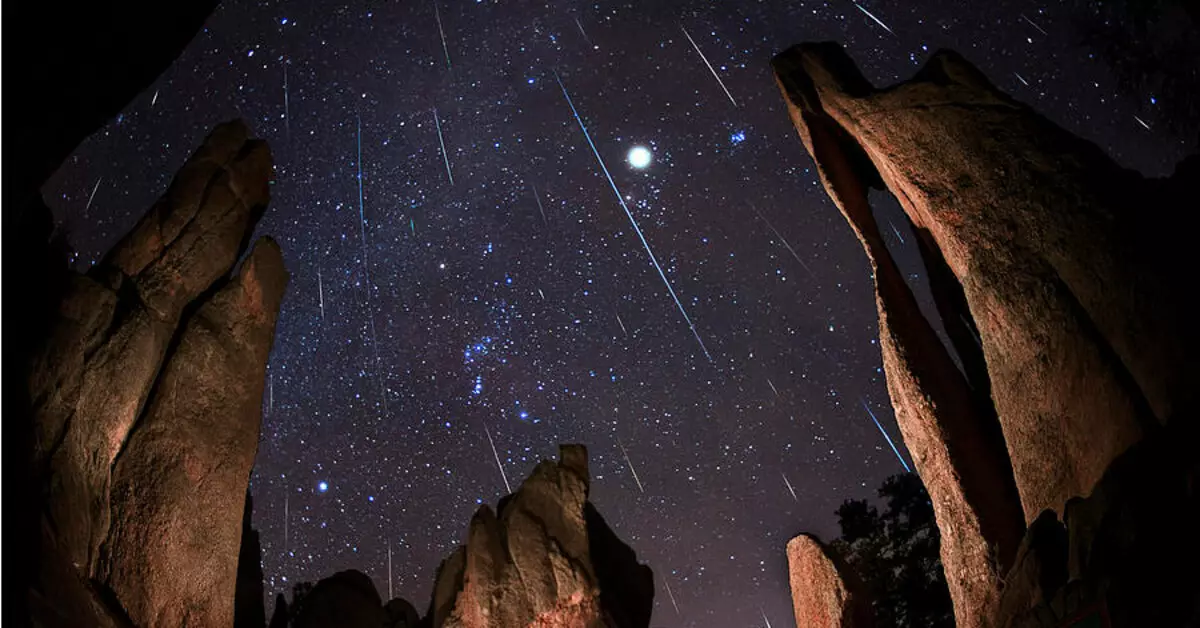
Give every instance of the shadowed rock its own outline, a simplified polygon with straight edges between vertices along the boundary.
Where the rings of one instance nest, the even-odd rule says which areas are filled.
[[[262,561],[260,537],[258,531],[252,528],[253,501],[247,490],[241,532],[241,543],[237,566],[237,577],[235,589],[233,628],[263,628],[267,623],[263,598],[264,594],[264,575],[262,569]]]
[[[872,625],[870,603],[864,588],[855,574],[832,550],[810,535],[802,535],[794,538],[787,545],[789,579],[797,628],[866,628]]]
[[[378,628],[384,626],[387,618],[379,595],[369,577],[357,570],[347,570],[319,581],[312,590],[295,603],[291,624],[291,628]]]
[[[487,505],[480,508],[470,523],[466,546],[455,551],[439,568],[429,619],[433,628],[484,628],[494,626],[528,626],[572,628],[647,628],[653,601],[653,579],[649,568],[638,564],[632,550],[619,541],[587,503],[589,480],[586,449],[579,445],[563,445],[558,463],[542,461],[517,492],[501,500],[498,517]]]

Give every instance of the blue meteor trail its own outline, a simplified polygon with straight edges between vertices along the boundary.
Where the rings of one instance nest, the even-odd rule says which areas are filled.
[[[704,344],[695,326],[683,306],[651,249],[636,220],[626,204],[609,171],[603,161],[583,121],[573,103],[565,86],[556,72],[553,73],[575,118],[579,124],[589,144],[621,207],[627,216],[662,280],[708,360],[713,363],[713,358]]]
[[[860,399],[861,403],[872,419],[875,424],[890,446],[906,472],[911,472],[911,468],[905,461],[892,440],[886,431],[879,422],[873,412],[864,400]]]
[[[387,394],[381,373],[381,364],[379,355],[374,312],[371,306],[371,299],[370,295],[373,285],[370,278],[367,239],[365,228],[365,217],[362,166],[361,117],[357,117],[357,174],[359,193],[359,201],[364,275],[366,280],[366,298],[371,337],[375,361],[375,371],[381,390],[382,405],[384,414],[388,414],[387,403]]]

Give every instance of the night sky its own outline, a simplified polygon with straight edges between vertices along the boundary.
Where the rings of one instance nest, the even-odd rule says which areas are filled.
[[[1165,175],[1188,145],[1157,126],[1155,95],[1120,96],[1108,69],[1075,44],[1068,9],[1036,2],[877,1],[552,3],[477,1],[330,3],[225,1],[174,66],[72,156],[44,190],[86,269],[133,225],[215,123],[239,116],[273,147],[276,166],[272,203],[258,230],[281,241],[291,278],[268,371],[262,436],[252,483],[268,596],[349,568],[364,570],[387,596],[387,543],[394,551],[394,591],[425,611],[438,562],[463,541],[471,513],[507,492],[488,437],[513,488],[540,459],[556,457],[558,442],[584,442],[592,453],[592,502],[656,575],[655,627],[788,626],[792,621],[783,545],[798,532],[836,535],[835,509],[844,499],[873,496],[882,479],[904,468],[869,414],[873,412],[909,462],[894,421],[881,368],[871,281],[862,250],[827,197],[791,124],[769,69],[770,56],[804,40],[839,40],[877,85],[907,79],[938,47],[956,48],[1006,90],[1072,131],[1098,143],[1124,165]],[[885,234],[925,301],[915,248],[894,202],[876,208],[896,228]]]

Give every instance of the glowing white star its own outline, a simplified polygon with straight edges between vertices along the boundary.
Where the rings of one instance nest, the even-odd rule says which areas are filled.
[[[634,146],[629,152],[627,158],[628,163],[635,169],[645,169],[650,165],[653,155],[650,149],[643,146]]]

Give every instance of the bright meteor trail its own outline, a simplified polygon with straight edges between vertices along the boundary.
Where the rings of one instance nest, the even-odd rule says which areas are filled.
[[[699,47],[686,30],[681,23],[680,28],[715,78],[733,105],[737,107],[737,103],[719,75]]]
[[[891,34],[895,35],[891,28],[890,28],[878,18],[866,9],[856,2],[853,3],[858,9],[875,22]]]
[[[894,452],[897,458],[907,473],[911,472],[911,468],[905,461],[887,432],[879,422],[873,412],[864,400],[860,399],[861,404],[868,413],[879,430]]]
[[[626,450],[621,442],[618,439],[618,444],[628,465],[634,479],[640,491],[644,494],[644,488],[634,468]]]
[[[448,68],[452,68],[451,62],[446,39],[441,19],[440,18],[440,13],[436,0],[434,3],[435,17],[437,24]]]
[[[811,269],[800,257],[790,244],[756,207],[751,203],[750,205],[755,212],[775,235],[794,258],[813,278],[817,278],[815,274]]]
[[[357,118],[357,174],[358,184],[362,251],[363,257],[363,267],[365,279],[367,309],[371,335],[371,340],[375,361],[375,374],[381,389],[381,395],[383,411],[387,415],[387,391],[383,381],[381,364],[379,354],[374,311],[371,307],[371,293],[373,286],[370,276],[367,239],[365,227],[365,208],[363,188],[362,159],[362,139],[361,118]]]
[[[617,198],[619,204],[626,214],[659,275],[708,360],[712,363],[713,359],[698,332],[666,276],[633,215],[626,205],[625,201],[609,171],[603,161],[583,121],[573,103],[565,86],[555,71],[554,75],[575,118],[579,124],[591,149]]]
[[[501,474],[503,480],[508,494],[512,493],[511,487],[498,455],[494,442],[486,423],[484,422],[485,433],[486,435],[493,453],[495,461]]]
[[[451,168],[448,158],[448,154],[445,147],[442,130],[440,124],[440,119],[435,108],[432,109],[437,131],[439,142],[450,184],[454,184]]]

